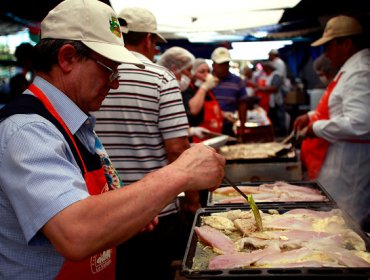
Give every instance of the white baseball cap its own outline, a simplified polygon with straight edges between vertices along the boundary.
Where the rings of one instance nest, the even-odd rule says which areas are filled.
[[[279,53],[277,49],[271,49],[268,54],[278,55]]]
[[[322,37],[311,44],[311,46],[319,46],[324,44],[335,38],[349,36],[363,33],[363,30],[359,22],[355,18],[343,15],[339,15],[330,19],[327,23],[324,31]]]
[[[144,8],[138,7],[128,7],[121,10],[118,15],[119,18],[124,19],[128,26],[123,26],[121,23],[121,31],[126,34],[128,31],[139,32],[146,32],[151,33],[156,35],[158,42],[165,43],[167,42],[165,38],[158,33],[157,28],[157,22],[155,17],[153,13],[148,10]]]
[[[231,61],[231,57],[229,52],[227,48],[223,47],[218,47],[212,52],[211,57],[212,61],[217,64],[221,64],[226,62],[230,62]]]
[[[80,41],[89,48],[101,55],[113,61],[120,63],[124,63],[133,64],[141,68],[145,67],[132,53],[125,48],[117,16],[111,7],[101,1],[95,0],[64,0],[48,13],[41,23],[41,38],[63,39]]]

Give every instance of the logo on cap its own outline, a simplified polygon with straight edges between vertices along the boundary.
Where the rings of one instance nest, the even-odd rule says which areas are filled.
[[[228,55],[227,51],[222,49],[219,51],[219,55]]]
[[[112,16],[111,19],[110,21],[109,19],[110,24],[110,28],[111,32],[119,38],[123,37],[122,36],[120,29],[120,25],[118,21],[117,17]]]

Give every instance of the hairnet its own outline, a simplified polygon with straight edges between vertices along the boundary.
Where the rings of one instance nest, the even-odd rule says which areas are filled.
[[[206,64],[208,67],[208,65],[205,59],[201,58],[196,58],[194,62],[193,63],[192,70],[192,74],[193,76],[196,72],[196,71],[200,65]]]
[[[189,67],[192,66],[193,63],[195,59],[194,55],[185,49],[180,47],[171,47],[164,52],[159,59],[157,63],[169,69],[175,73],[176,74],[180,73],[180,72]]]

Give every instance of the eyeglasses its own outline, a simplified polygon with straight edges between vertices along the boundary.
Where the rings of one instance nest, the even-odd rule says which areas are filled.
[[[89,57],[93,60],[98,64],[104,68],[108,71],[110,72],[109,81],[110,82],[112,82],[120,77],[120,75],[118,71],[119,70],[114,70],[108,66],[106,65],[102,62],[92,57]]]

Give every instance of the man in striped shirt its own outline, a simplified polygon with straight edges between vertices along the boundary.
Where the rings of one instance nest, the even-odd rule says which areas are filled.
[[[220,106],[223,113],[224,120],[222,133],[228,135],[235,136],[233,128],[234,124],[237,120],[233,114],[237,111],[240,122],[240,126],[237,134],[238,138],[242,140],[245,132],[244,130],[244,126],[247,116],[247,102],[246,104],[247,95],[245,85],[239,76],[237,76],[229,71],[229,65],[231,58],[229,51],[223,47],[218,47],[212,52],[211,57],[213,64],[213,75],[219,79],[218,84],[213,89],[214,94]]]
[[[167,42],[157,31],[156,19],[152,13],[146,9],[135,7],[130,7],[122,10],[119,14],[119,19],[124,38],[125,46],[145,65],[145,69],[140,69],[124,63],[118,68],[120,73],[119,88],[111,91],[104,101],[100,110],[94,114],[97,118],[96,130],[124,184],[129,184],[139,180],[148,173],[158,169],[172,162],[185,150],[189,148],[188,133],[188,121],[183,104],[178,82],[173,74],[165,68],[152,62],[156,49],[156,44]],[[140,234],[117,248],[117,279],[147,279],[151,278],[162,279],[170,279],[170,265],[172,260],[182,258],[184,253],[191,224],[184,224],[180,214],[178,199],[163,209],[159,217],[159,224],[154,232]],[[198,193],[185,193],[185,207],[194,212],[200,207]]]

